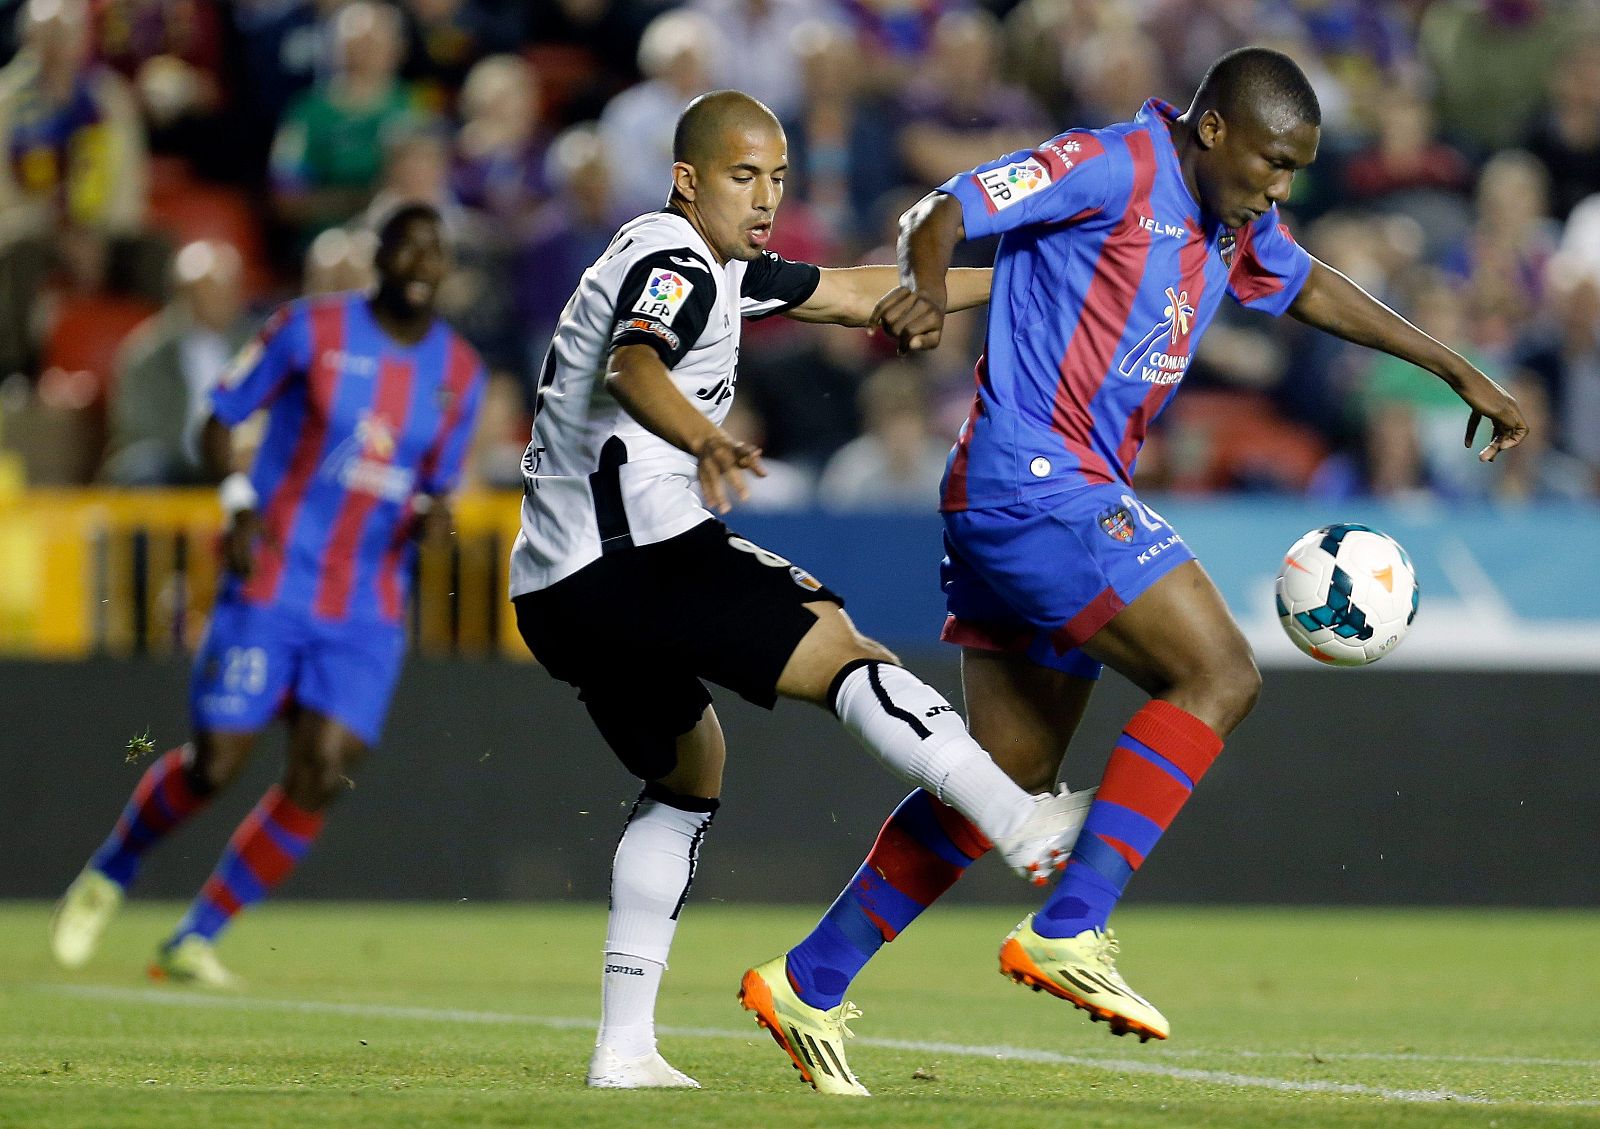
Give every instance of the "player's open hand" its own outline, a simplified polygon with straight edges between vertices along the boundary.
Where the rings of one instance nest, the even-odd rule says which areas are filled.
[[[743,472],[748,471],[759,477],[766,477],[766,471],[760,460],[761,449],[752,444],[736,440],[725,433],[719,431],[700,444],[694,452],[698,460],[698,477],[704,499],[709,507],[719,514],[726,514],[731,507],[730,494],[740,502],[748,500],[748,488]]]
[[[224,562],[227,569],[247,580],[253,572],[255,561],[255,549],[258,539],[266,537],[264,525],[257,511],[250,508],[236,512],[223,536],[222,546]]]
[[[1481,420],[1486,417],[1491,421],[1493,429],[1492,439],[1479,453],[1479,461],[1492,462],[1500,451],[1516,446],[1527,435],[1528,427],[1514,398],[1493,380],[1481,373],[1474,371],[1473,378],[1466,381],[1458,391],[1462,398],[1472,409],[1466,430],[1464,445],[1469,448],[1474,445]]]
[[[946,311],[946,294],[915,291],[903,286],[898,286],[883,296],[875,306],[868,325],[880,329],[896,340],[900,353],[935,349],[939,343]]]

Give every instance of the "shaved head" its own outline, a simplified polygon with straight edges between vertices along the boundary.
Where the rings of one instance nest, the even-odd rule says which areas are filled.
[[[1207,110],[1214,110],[1228,123],[1254,122],[1275,132],[1288,131],[1299,125],[1321,126],[1320,106],[1311,84],[1299,66],[1286,54],[1262,47],[1244,47],[1224,55],[1211,66],[1195,96],[1191,111],[1195,117]]]
[[[677,122],[673,142],[673,160],[703,169],[715,161],[727,138],[767,128],[781,134],[781,125],[771,110],[755,98],[736,90],[720,90],[707,93],[696,98],[685,108]]]

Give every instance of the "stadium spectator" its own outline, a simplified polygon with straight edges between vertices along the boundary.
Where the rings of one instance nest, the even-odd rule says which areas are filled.
[[[709,88],[724,47],[718,29],[708,17],[693,10],[678,9],[659,16],[646,28],[638,48],[638,65],[646,80],[619,94],[608,103],[599,121],[599,132],[612,163],[611,187],[620,210],[636,215],[662,207],[662,185],[669,182],[674,124],[686,103]]]
[[[221,170],[221,164],[207,150],[225,143],[226,134],[216,126],[227,95],[224,79],[224,20],[217,0],[93,0],[96,54],[100,60],[123,76],[136,93],[154,150],[177,153],[204,163],[208,171]]]
[[[1426,99],[1412,90],[1401,88],[1387,91],[1375,141],[1345,160],[1344,181],[1347,197],[1353,202],[1385,206],[1398,194],[1427,190],[1464,198],[1473,184],[1472,169],[1464,154],[1435,135],[1432,108]]]
[[[138,873],[145,854],[238,777],[262,732],[282,713],[289,721],[286,772],[238,827],[213,872],[150,966],[155,977],[220,989],[239,983],[215,954],[215,940],[240,910],[261,900],[294,869],[320,835],[328,806],[349,787],[349,774],[378,739],[404,653],[403,621],[415,533],[426,526],[442,537],[449,520],[444,500],[459,477],[485,379],[471,348],[433,315],[433,302],[447,259],[440,217],[424,205],[408,205],[385,222],[378,238],[378,285],[374,293],[337,295],[282,307],[214,392],[201,440],[205,466],[223,481],[225,578],[192,676],[192,742],[166,752],[146,771],[111,833],[68,890],[51,925],[51,948],[58,962],[72,969],[87,962]],[[231,473],[230,431],[261,408],[271,413],[265,439],[251,472]]]
[[[1457,456],[1461,427],[1459,398],[1447,385],[1406,361],[1387,355],[1377,356],[1360,395],[1369,423],[1378,417],[1392,416],[1409,420],[1417,435],[1397,446],[1420,453],[1422,484],[1444,497],[1458,498],[1487,495],[1493,487],[1475,465],[1465,464]],[[1506,376],[1495,358],[1473,344],[1467,330],[1467,299],[1459,280],[1435,271],[1422,271],[1406,285],[1408,293],[1398,308],[1419,328],[1437,340],[1457,342],[1456,351],[1491,378],[1506,383]],[[1398,425],[1386,420],[1378,425],[1385,443],[1394,443]]]
[[[1550,502],[1570,503],[1592,500],[1600,489],[1600,474],[1580,459],[1553,445],[1552,438],[1558,431],[1544,383],[1536,374],[1525,371],[1507,381],[1507,388],[1522,407],[1529,426],[1529,436],[1519,452],[1523,457],[1507,462],[1494,482],[1492,496],[1496,501],[1519,504]]]
[[[805,467],[816,475],[836,451],[861,433],[858,398],[861,382],[874,364],[870,337],[861,331],[846,326],[816,326],[768,351],[750,351],[741,357],[740,396],[748,396],[765,423],[763,451]]]
[[[930,510],[950,451],[948,437],[931,435],[926,377],[915,363],[898,360],[875,370],[861,387],[860,400],[865,433],[843,446],[827,461],[818,485],[818,500],[824,509],[839,511]]]
[[[1474,341],[1486,348],[1507,349],[1535,313],[1542,297],[1545,276],[1557,245],[1558,227],[1548,216],[1548,174],[1540,163],[1521,151],[1503,150],[1484,164],[1477,184],[1472,228],[1442,256],[1442,265],[1467,282],[1466,296],[1473,312],[1470,327]]]
[[[22,49],[0,75],[0,283],[0,374],[31,370],[35,354],[29,325],[36,298],[51,267],[59,260],[72,270],[81,289],[95,290],[103,283],[112,251],[127,247],[140,231],[146,202],[147,163],[145,139],[135,103],[125,83],[113,72],[92,62],[89,13],[83,0],[27,0],[20,14]]]
[[[197,440],[210,404],[210,393],[250,333],[243,295],[243,267],[238,251],[229,244],[204,241],[185,245],[173,260],[174,296],[160,313],[137,329],[123,344],[110,397],[111,449],[102,477],[111,483],[128,486],[186,485],[205,481]]]
[[[612,97],[639,79],[637,51],[645,27],[662,12],[662,0],[556,0],[533,6],[529,14],[528,51],[535,64],[562,74],[552,99],[556,106],[551,125],[559,127],[596,119]]]
[[[812,506],[816,485],[814,477],[805,467],[770,455],[766,451],[766,422],[761,413],[743,396],[737,396],[729,405],[722,427],[736,441],[762,449],[763,476],[754,478],[748,483],[748,495],[741,503],[741,512],[789,512],[806,510]]]
[[[237,0],[227,6],[231,26],[232,62],[237,68],[238,97],[234,98],[227,124],[237,131],[242,158],[231,179],[252,186],[265,177],[272,139],[288,105],[318,79],[326,34],[319,8],[330,6],[330,0]]]
[[[304,257],[302,271],[301,294],[310,297],[346,291],[366,291],[377,281],[374,271],[375,239],[370,231],[336,227],[325,230],[313,240]]]
[[[1002,153],[1028,147],[1044,127],[1044,113],[1025,90],[999,81],[1000,24],[990,13],[980,11],[946,13],[935,25],[928,60],[908,87],[899,107],[903,121],[899,136],[899,151],[909,178],[917,182],[941,182],[955,172]]]
[[[271,160],[274,200],[278,215],[306,245],[320,230],[351,219],[368,205],[380,175],[387,142],[398,133],[415,128],[417,120],[412,91],[398,79],[402,28],[397,10],[371,0],[354,0],[333,15],[334,69],[331,76],[291,102],[274,140]]]
[[[473,66],[488,55],[515,50],[523,30],[522,5],[469,0],[402,0],[406,18],[406,46],[401,76],[413,86],[420,106],[430,114],[445,115],[455,112],[457,96]]]
[[[1102,125],[1125,119],[1157,83],[1159,74],[1159,56],[1151,37],[1140,28],[1111,22],[1105,29],[1083,42],[1073,61],[1078,119],[1088,125]]]
[[[535,373],[542,362],[562,309],[584,271],[601,256],[619,224],[628,217],[616,200],[611,179],[616,167],[594,127],[573,125],[553,141],[547,160],[547,177],[555,196],[535,215],[525,242],[517,250],[512,281],[514,306],[524,327],[528,364],[520,370]],[[531,406],[532,388],[527,390]]]
[[[770,107],[781,121],[787,121],[803,108],[804,100],[801,66],[793,31],[808,21],[830,20],[840,22],[832,0],[689,0],[688,7],[709,17],[719,30],[723,43],[714,77],[715,84],[744,91]]]
[[[1565,251],[1552,265],[1549,289],[1551,309],[1542,323],[1531,328],[1516,355],[1521,371],[1539,377],[1548,403],[1554,407],[1555,423],[1552,440],[1559,448],[1581,460],[1592,477],[1591,493],[1600,493],[1600,258],[1585,260]]]
[[[1569,45],[1551,77],[1546,101],[1518,144],[1543,163],[1550,177],[1551,210],[1556,219],[1565,221],[1579,201],[1600,190],[1600,39],[1590,34]]]
[[[522,489],[524,483],[522,465],[529,434],[529,424],[522,381],[505,374],[490,374],[467,459],[463,485],[469,489]]]
[[[1434,0],[1424,12],[1419,28],[1418,50],[1432,77],[1435,103],[1446,136],[1483,154],[1512,145],[1544,97],[1540,76],[1550,75],[1577,30],[1577,6],[1553,0]]]
[[[451,181],[456,200],[481,218],[489,236],[513,247],[526,237],[530,221],[552,191],[545,169],[550,139],[542,125],[538,74],[526,60],[514,55],[495,55],[479,61],[466,76],[460,99],[461,125],[455,136]]]

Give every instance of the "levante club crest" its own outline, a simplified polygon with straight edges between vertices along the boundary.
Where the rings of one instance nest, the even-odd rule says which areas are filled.
[[[1130,543],[1135,535],[1130,515],[1125,507],[1116,507],[1100,514],[1098,520],[1100,526],[1109,536],[1124,544]]]

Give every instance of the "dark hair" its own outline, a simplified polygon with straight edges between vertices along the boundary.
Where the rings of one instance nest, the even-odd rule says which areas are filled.
[[[720,141],[723,131],[730,125],[768,124],[781,130],[781,125],[771,110],[755,98],[736,90],[715,90],[699,96],[689,103],[676,122],[673,140],[673,161],[696,165],[703,161]]]
[[[1227,122],[1250,117],[1273,128],[1290,128],[1301,123],[1321,126],[1320,106],[1313,88],[1301,68],[1287,55],[1268,48],[1252,46],[1237,49],[1222,56],[1208,70],[1195,97],[1195,106],[1201,110],[1215,108]]]
[[[376,256],[381,259],[387,256],[401,236],[409,223],[419,219],[442,225],[442,217],[435,205],[419,202],[409,202],[398,205],[386,215],[376,229],[378,242]]]

